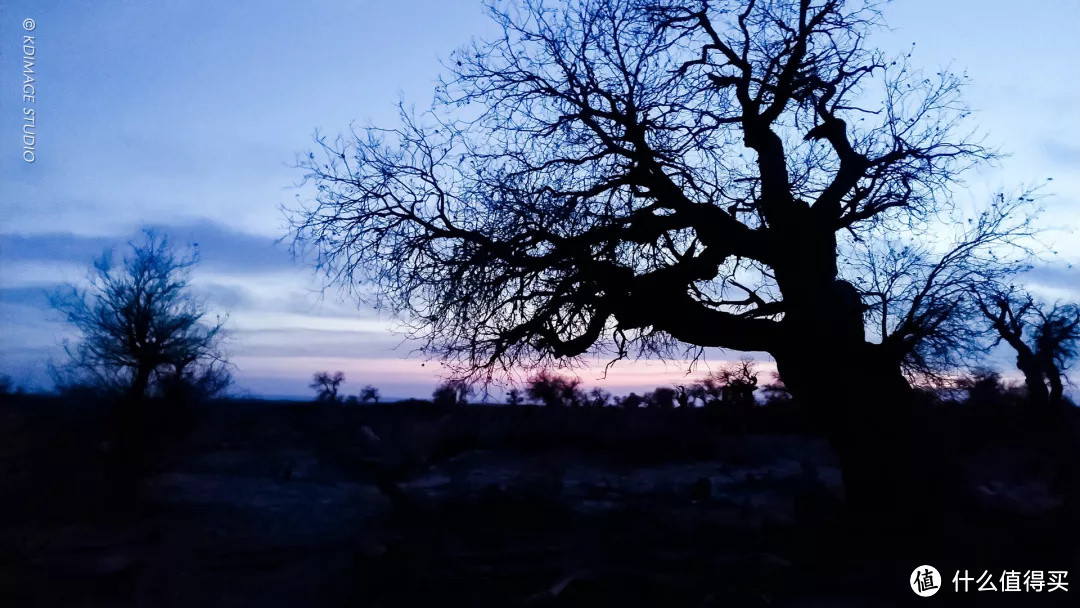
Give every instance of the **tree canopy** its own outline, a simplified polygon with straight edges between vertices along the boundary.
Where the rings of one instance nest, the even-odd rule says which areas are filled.
[[[222,392],[230,382],[222,346],[226,335],[222,317],[212,324],[206,322],[207,308],[191,291],[190,271],[198,262],[197,252],[181,256],[164,236],[147,230],[142,241],[129,243],[130,252],[118,264],[111,250],[96,260],[85,287],[70,285],[53,296],[53,304],[80,333],[79,341],[65,344],[67,360],[54,369],[60,387],[79,385],[124,392],[141,399],[151,387],[161,391],[185,388],[207,396]]]
[[[1028,193],[998,199],[954,234],[959,215],[952,195],[964,170],[996,157],[969,124],[961,76],[946,71],[924,72],[912,66],[910,52],[892,56],[868,45],[868,36],[883,23],[877,2],[828,0],[586,0],[569,4],[527,0],[493,3],[490,9],[503,34],[453,53],[431,109],[420,114],[402,107],[398,127],[365,129],[335,138],[317,137],[320,149],[301,162],[315,194],[291,214],[296,247],[311,249],[328,278],[398,313],[431,352],[465,375],[490,374],[606,350],[615,356],[697,354],[705,347],[768,352],[778,357],[833,337],[895,365],[924,366],[964,342],[957,304],[974,274],[1014,271],[1006,250],[1028,234]]]

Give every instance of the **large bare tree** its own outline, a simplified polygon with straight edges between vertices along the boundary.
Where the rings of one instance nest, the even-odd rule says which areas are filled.
[[[885,242],[889,235],[929,233],[955,217],[952,193],[959,173],[994,156],[967,127],[961,77],[945,72],[922,72],[909,65],[909,53],[892,57],[867,45],[867,36],[881,24],[877,2],[828,0],[586,0],[569,4],[526,0],[490,6],[503,34],[452,54],[430,112],[403,111],[397,128],[370,128],[333,139],[319,137],[320,151],[301,162],[314,194],[291,214],[297,246],[314,252],[328,278],[399,314],[432,353],[474,378],[591,354],[693,355],[708,347],[767,352],[775,358],[785,385],[823,419],[843,466],[850,501],[870,509],[894,510],[906,498],[935,495],[927,476],[936,469],[921,434],[903,364],[952,313],[926,296],[894,298],[885,323],[866,324],[875,293],[859,244]],[[1019,199],[1001,200],[978,221],[1002,237],[977,241],[962,257],[1008,244]],[[916,281],[946,301],[933,268],[962,242],[928,250]],[[837,364],[847,367],[849,382],[835,383]]]

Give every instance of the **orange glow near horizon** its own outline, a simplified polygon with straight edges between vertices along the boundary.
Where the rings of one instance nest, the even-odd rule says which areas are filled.
[[[344,371],[346,380],[342,390],[346,393],[355,392],[365,384],[401,387],[397,390],[382,389],[387,396],[426,398],[445,374],[445,369],[439,362],[391,358],[304,357],[274,356],[241,356],[234,359],[239,369],[239,387],[251,389],[256,395],[265,392],[245,385],[244,378],[272,378],[282,381],[295,381],[298,393],[303,395],[312,374],[317,371]],[[692,373],[688,374],[689,361],[621,361],[610,367],[605,374],[604,363],[595,363],[571,370],[554,370],[565,375],[579,377],[587,388],[598,387],[617,395],[633,392],[642,393],[663,386],[688,385],[707,376],[710,371],[717,370],[727,364],[737,362],[737,358],[698,363]],[[755,361],[761,385],[770,382],[777,366],[771,361]],[[502,392],[496,387],[492,391],[499,396]],[[406,394],[398,394],[403,388]]]

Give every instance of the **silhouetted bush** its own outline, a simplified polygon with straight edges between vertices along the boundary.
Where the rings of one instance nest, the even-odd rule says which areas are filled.
[[[211,364],[190,366],[179,374],[170,374],[164,375],[154,384],[152,394],[170,403],[178,403],[189,404],[209,400],[223,396],[234,380],[225,363],[209,363]]]
[[[589,391],[587,404],[592,407],[606,407],[612,398],[611,394],[598,387],[595,387]]]
[[[645,401],[642,397],[633,392],[621,398],[617,398],[616,405],[626,409],[636,409],[642,406]]]
[[[468,398],[471,392],[471,387],[464,380],[448,380],[439,384],[433,392],[433,401],[436,406],[463,406],[467,404]]]
[[[540,371],[529,379],[526,391],[529,398],[549,407],[561,407],[582,405],[587,399],[579,388],[582,382],[579,378],[569,378],[557,375],[545,369]]]
[[[328,372],[316,372],[313,376],[313,381],[309,386],[317,392],[316,401],[334,403],[338,401],[338,392],[340,384],[344,381],[344,372],[338,371],[331,374]]]
[[[647,407],[663,409],[673,409],[675,405],[676,390],[669,387],[659,387],[646,395],[645,399]]]
[[[359,395],[359,399],[361,403],[365,403],[372,402],[377,405],[379,402],[380,397],[378,389],[370,384],[363,387]]]

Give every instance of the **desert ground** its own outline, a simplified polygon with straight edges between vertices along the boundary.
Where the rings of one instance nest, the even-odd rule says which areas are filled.
[[[953,593],[950,580],[955,569],[1073,569],[1075,556],[1059,540],[1060,507],[1036,439],[1006,414],[979,414],[954,406],[932,422],[958,438],[951,447],[975,502],[954,508],[944,520],[943,546],[926,551],[948,586],[937,598],[918,599],[908,587],[911,559],[886,555],[846,513],[842,477],[828,444],[797,411],[757,411],[737,429],[705,411],[474,405],[442,409],[420,401],[362,406],[237,400],[208,403],[148,422],[133,506],[117,507],[112,421],[104,405],[24,396],[8,400],[0,410],[0,515],[0,604],[7,606],[856,606],[903,605],[908,601],[954,605],[1069,605],[1069,594]]]

